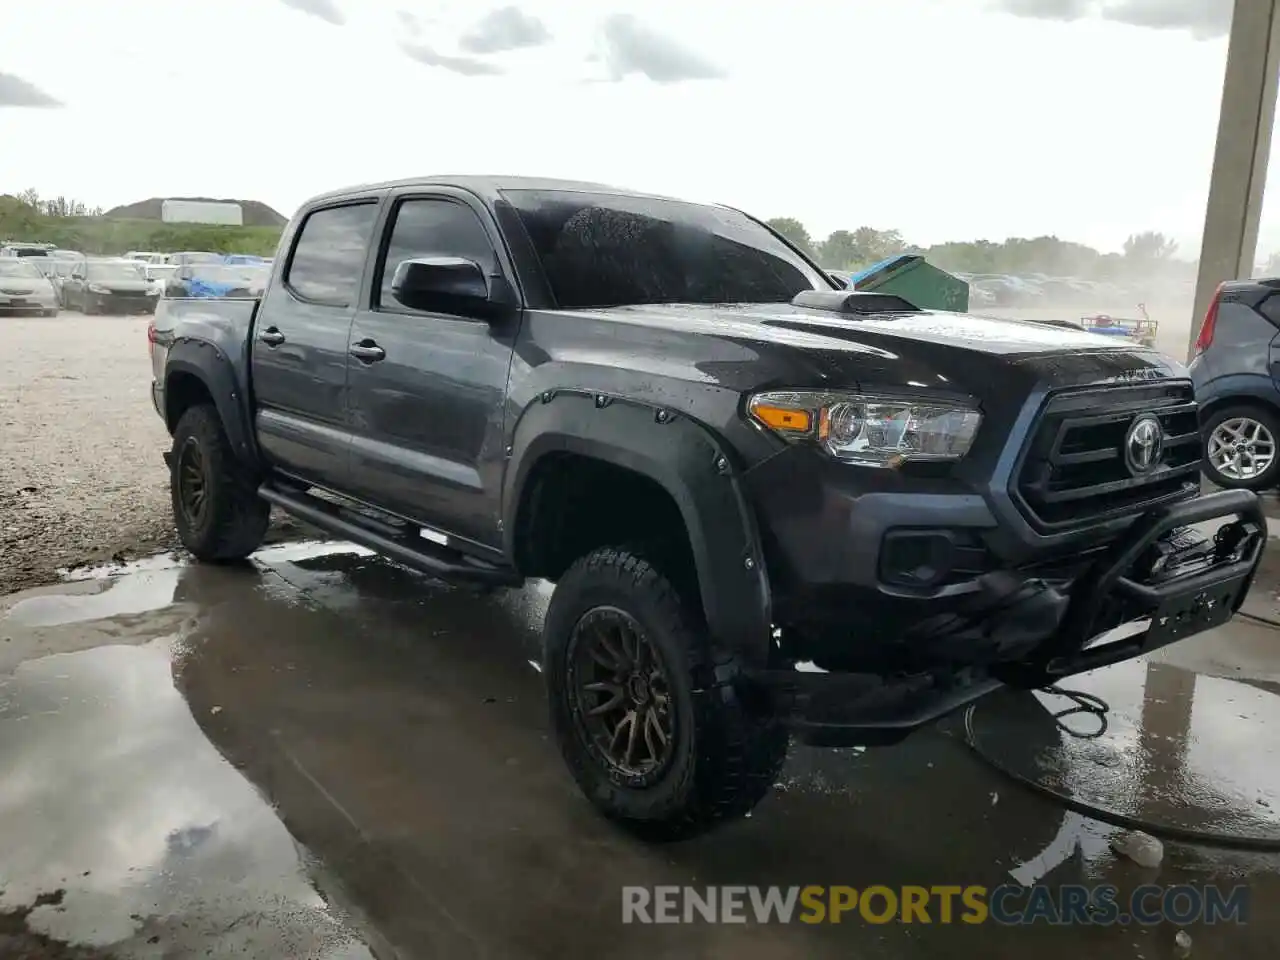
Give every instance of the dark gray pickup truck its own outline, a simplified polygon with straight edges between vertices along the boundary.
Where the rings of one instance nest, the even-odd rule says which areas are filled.
[[[923,311],[897,297],[838,290],[816,265],[757,220],[735,210],[568,182],[460,177],[383,183],[338,191],[307,202],[285,230],[268,284],[258,299],[165,299],[152,328],[155,406],[169,428],[173,510],[182,542],[201,561],[243,559],[261,543],[270,505],[400,563],[444,578],[502,587],[541,577],[555,582],[540,649],[557,742],[585,795],[608,816],[651,840],[687,837],[749,810],[773,784],[792,736],[817,745],[889,743],[1004,684],[1034,688],[1225,623],[1242,603],[1260,557],[1266,528],[1254,493],[1235,490],[1199,497],[1200,452],[1194,391],[1183,367],[1149,349],[1050,325]],[[1223,520],[1211,538],[1191,525]]]

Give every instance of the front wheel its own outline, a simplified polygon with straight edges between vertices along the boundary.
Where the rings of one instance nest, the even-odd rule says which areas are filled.
[[[256,479],[251,471],[237,459],[224,432],[216,409],[211,406],[194,406],[183,414],[174,431],[171,458],[171,495],[174,518],[181,543],[198,559],[204,561],[223,561],[243,559],[260,546],[269,524],[270,506],[257,495]]]
[[[1226,488],[1240,488],[1259,491],[1280,485],[1280,450],[1276,447],[1280,434],[1280,425],[1275,414],[1263,407],[1249,404],[1220,410],[1209,419],[1204,428],[1204,473],[1214,484]]]
[[[787,755],[788,735],[781,723],[769,713],[753,714],[742,700],[737,665],[729,656],[714,658],[705,629],[666,577],[647,560],[626,550],[601,547],[575,563],[560,580],[548,608],[544,629],[545,665],[553,725],[562,754],[582,792],[606,816],[643,839],[657,841],[683,840],[748,813],[770,789]]]

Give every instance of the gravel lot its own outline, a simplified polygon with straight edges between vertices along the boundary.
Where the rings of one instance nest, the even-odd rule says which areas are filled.
[[[132,558],[175,545],[163,453],[170,440],[149,399],[150,365],[146,337],[147,317],[89,317],[65,311],[56,318],[0,316],[0,594],[57,579],[58,568]],[[287,535],[289,527],[275,530],[272,540]]]

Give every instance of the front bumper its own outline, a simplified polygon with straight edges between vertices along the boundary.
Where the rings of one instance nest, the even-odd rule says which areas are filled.
[[[18,297],[0,296],[0,312],[9,313],[30,313],[45,312],[56,309],[57,305],[55,301],[47,297],[41,299],[33,295],[29,297]]]
[[[1266,542],[1266,521],[1256,494],[1233,489],[1158,508],[1140,517],[1067,585],[1004,571],[979,579],[982,587],[948,613],[915,623],[909,645],[914,657],[927,650],[923,668],[891,674],[886,671],[804,672],[789,669],[754,671],[750,679],[770,692],[803,741],[821,745],[891,742],[1005,684],[1036,688],[1071,675],[1143,654],[1225,623],[1238,611],[1252,583]],[[1190,530],[1192,525],[1227,519],[1212,541]]]
[[[92,309],[105,314],[137,314],[154,313],[159,300],[158,296],[148,295],[144,296],[113,294],[100,294],[88,293],[87,298],[87,305]]]

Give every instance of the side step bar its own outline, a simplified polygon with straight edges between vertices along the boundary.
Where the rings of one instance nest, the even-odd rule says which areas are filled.
[[[443,579],[496,586],[520,587],[525,580],[515,571],[471,559],[456,551],[424,541],[410,544],[392,536],[390,528],[384,533],[347,518],[356,515],[345,512],[337,505],[302,494],[293,494],[265,484],[257,490],[260,497],[289,514],[343,539],[349,540],[414,569]]]

